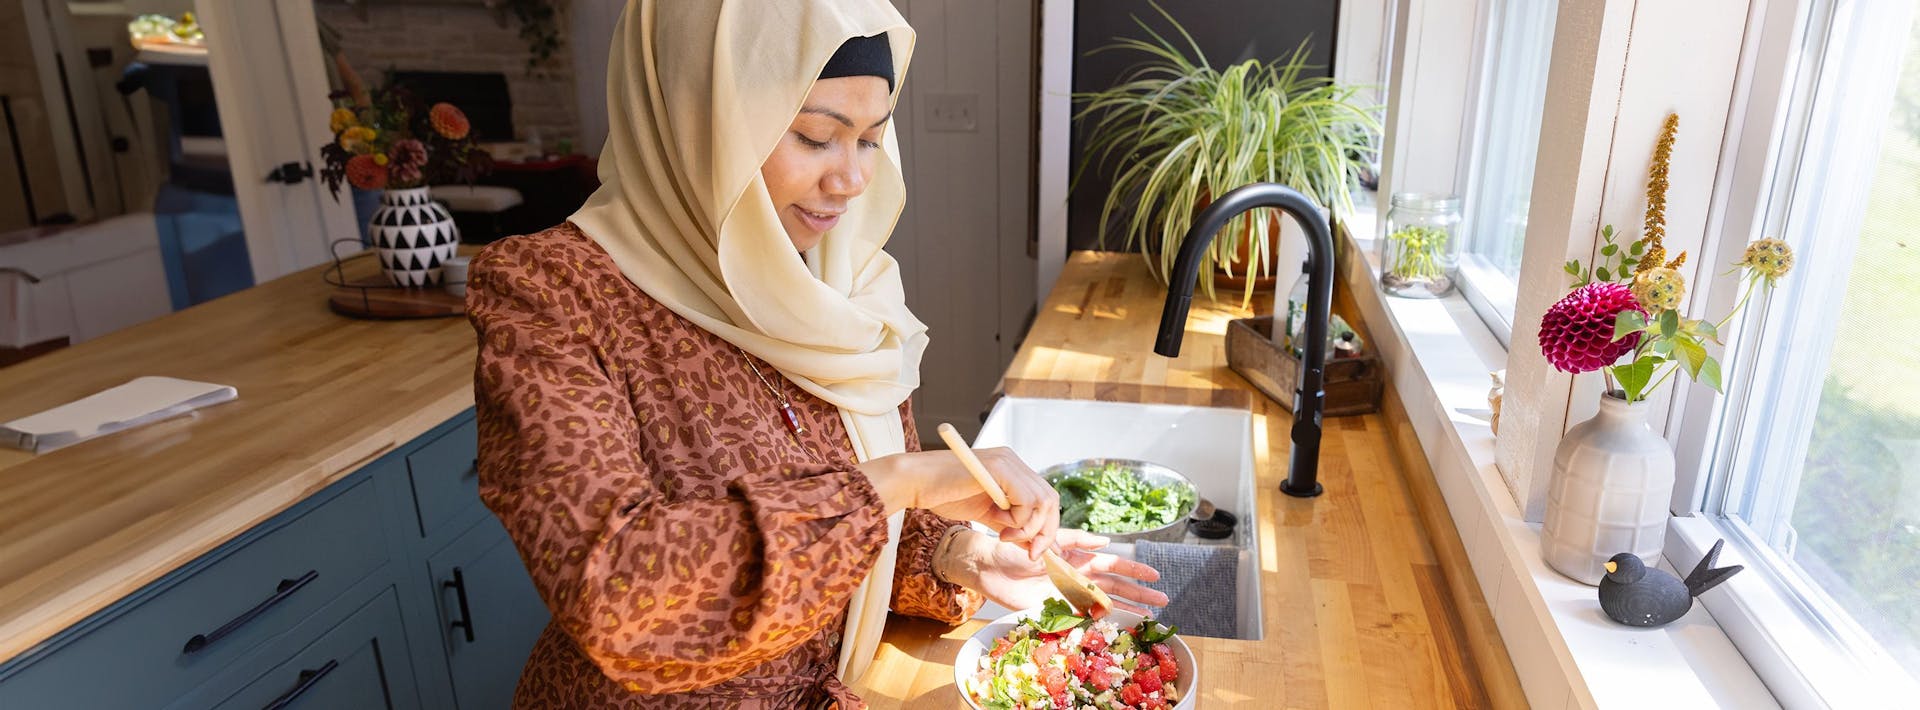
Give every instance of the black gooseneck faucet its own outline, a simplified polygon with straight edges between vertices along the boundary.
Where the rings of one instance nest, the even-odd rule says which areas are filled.
[[[1274,183],[1255,183],[1229,191],[1200,214],[1182,242],[1169,281],[1169,290],[1154,350],[1164,357],[1178,356],[1202,254],[1230,219],[1255,208],[1276,207],[1286,212],[1305,228],[1309,239],[1309,255],[1306,265],[1309,287],[1302,360],[1293,409],[1292,444],[1288,476],[1279,489],[1295,498],[1321,495],[1323,488],[1316,480],[1322,429],[1324,362],[1334,274],[1333,244],[1330,226],[1313,202],[1296,190]],[[1275,313],[1274,331],[1284,332],[1286,314]]]

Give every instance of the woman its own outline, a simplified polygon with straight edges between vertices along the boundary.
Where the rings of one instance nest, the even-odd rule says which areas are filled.
[[[1057,546],[1116,596],[1158,605],[1166,598],[1133,582],[1157,576],[1149,567],[1090,553],[1106,541],[1057,528],[1057,497],[1009,451],[981,452],[1013,505],[1000,512],[948,451],[919,452],[907,404],[926,342],[925,329],[906,308],[895,262],[881,250],[905,201],[890,115],[912,42],[911,30],[886,0],[744,0],[692,2],[635,1],[617,26],[608,81],[611,132],[601,160],[602,187],[567,225],[491,244],[471,265],[468,307],[481,344],[476,379],[483,498],[508,528],[554,618],[529,658],[515,699],[518,707],[862,707],[841,681],[856,681],[874,655],[888,608],[957,624],[977,610],[983,595],[1014,607],[1032,606],[1052,593],[1036,556]],[[959,521],[1002,531],[996,540]]]

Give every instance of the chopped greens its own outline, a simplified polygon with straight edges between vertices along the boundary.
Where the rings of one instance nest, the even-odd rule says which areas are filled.
[[[1110,463],[1094,468],[1088,468],[1052,477],[1050,481],[1061,497],[1061,527],[1077,528],[1097,533],[1129,533],[1155,529],[1171,524],[1189,512],[1194,503],[1193,493],[1188,487],[1175,484],[1154,486],[1123,466]]]

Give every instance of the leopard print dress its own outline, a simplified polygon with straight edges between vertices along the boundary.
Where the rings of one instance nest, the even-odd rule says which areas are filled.
[[[885,543],[884,506],[856,465],[838,410],[754,361],[797,410],[806,431],[796,437],[783,423],[776,399],[749,369],[747,355],[667,309],[629,281],[599,246],[569,223],[543,232],[494,242],[471,261],[468,314],[480,340],[476,384],[482,498],[508,529],[553,617],[525,665],[514,700],[516,708],[738,708],[865,707],[834,676],[847,603]],[[934,548],[954,522],[917,509],[906,517],[895,578],[893,611],[958,624],[979,609],[978,594],[940,581],[931,574]],[[908,406],[901,407],[910,448],[919,448]]]

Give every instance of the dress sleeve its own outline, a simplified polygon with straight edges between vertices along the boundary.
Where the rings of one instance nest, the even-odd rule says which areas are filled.
[[[939,546],[948,531],[965,523],[944,518],[927,510],[913,509],[907,512],[902,528],[896,564],[891,609],[897,613],[920,617],[957,625],[972,617],[984,603],[984,596],[974,590],[940,580],[934,572],[935,556]],[[901,408],[908,450],[917,451],[921,448],[910,402]]]
[[[593,336],[601,325],[590,304],[594,290],[577,266],[529,247],[485,251],[471,263],[469,309],[479,342],[476,388],[482,498],[508,529],[555,621],[606,675],[637,694],[684,692],[730,678],[786,653],[840,619],[851,595],[874,563],[886,537],[885,506],[859,470],[819,465],[775,465],[740,473],[722,497],[670,500],[645,462],[641,425],[626,389],[609,376]],[[686,461],[672,465],[715,465],[709,461]]]

